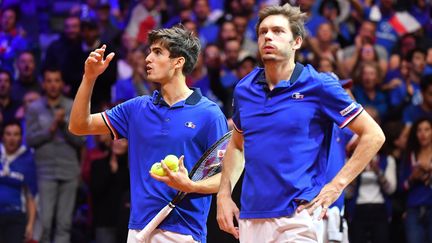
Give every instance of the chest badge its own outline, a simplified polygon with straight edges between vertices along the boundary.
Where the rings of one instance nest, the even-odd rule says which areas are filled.
[[[186,121],[185,126],[189,128],[193,129],[197,126],[192,122],[187,122]]]
[[[304,97],[304,95],[298,92],[296,92],[292,94],[292,98],[295,99],[299,100],[297,99],[303,99]]]

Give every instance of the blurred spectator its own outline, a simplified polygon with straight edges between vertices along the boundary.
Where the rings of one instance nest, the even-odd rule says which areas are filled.
[[[236,38],[240,41],[241,47],[241,57],[246,57],[244,56],[250,55],[256,57],[258,52],[258,48],[257,44],[255,40],[248,36],[247,32],[251,30],[248,29],[248,20],[246,16],[238,15],[234,16],[232,21],[234,24],[236,28],[237,32]],[[254,35],[256,35],[255,32],[255,28],[254,31]]]
[[[349,187],[350,201],[348,206],[348,210],[351,220],[350,229],[350,242],[357,243],[362,243],[366,242],[375,243],[384,243],[389,242],[389,222],[391,215],[391,206],[390,195],[394,193],[397,185],[396,166],[395,160],[392,156],[383,154],[382,151],[377,154],[362,172]],[[374,108],[366,107],[365,109],[379,124],[379,114]]]
[[[117,240],[117,225],[118,227],[123,194],[128,191],[129,183],[129,178],[128,159],[127,152],[128,144],[126,139],[122,139],[120,140],[115,140],[106,148],[107,152],[106,156],[91,163],[91,181],[90,186],[93,205],[93,224],[95,227],[95,243],[110,243],[121,242]],[[110,140],[110,135],[100,135],[103,136],[107,136]]]
[[[7,123],[15,119],[16,114],[20,106],[21,102],[12,98],[11,93],[12,84],[13,80],[11,75],[9,71],[4,70],[0,70],[0,108],[3,120],[3,123]]]
[[[74,55],[78,55],[81,59],[80,69],[79,73],[82,75],[84,72],[84,66],[81,64],[84,63],[90,52],[102,46],[99,27],[95,21],[91,19],[82,20],[82,38],[81,51]],[[95,89],[99,92],[93,93],[91,102],[94,104],[92,107],[100,107],[104,103],[109,103],[111,100],[111,86],[115,83],[117,74],[117,61],[115,58],[112,65],[110,65],[104,73],[98,77],[98,80],[104,80],[95,84]],[[71,88],[71,92],[74,97],[79,87],[81,78],[73,81]],[[107,44],[106,52],[113,52],[113,47],[109,44]]]
[[[256,0],[240,0],[240,6],[242,11],[240,15],[246,17],[247,23],[246,29],[243,33],[243,38],[252,41],[257,41],[256,31],[255,28],[258,21],[258,17],[257,13],[258,9],[257,2]]]
[[[406,234],[408,243],[428,242],[432,242],[432,120],[423,118],[414,123],[410,132],[407,145],[407,152],[403,163],[401,180],[404,190],[408,193],[407,198],[407,207],[405,225]]]
[[[1,11],[0,34],[0,63],[3,69],[13,72],[14,71],[13,64],[15,59],[19,53],[28,49],[29,45],[27,41],[24,36],[24,30],[17,26],[18,18],[19,18],[17,8],[9,7],[5,8]]]
[[[418,22],[422,26],[423,32],[430,37],[432,36],[431,31],[432,33],[432,29],[431,8],[431,3],[426,0],[412,0],[411,3],[411,7],[409,11],[413,17],[415,17]]]
[[[382,46],[376,43],[376,26],[374,22],[368,21],[363,21],[359,29],[358,33],[354,39],[354,44],[343,49],[342,53],[338,54],[338,57],[345,66],[345,71],[344,75],[349,76],[353,70],[353,68],[361,54],[361,50],[365,43],[373,44],[375,50],[381,67],[384,72],[387,69],[388,53],[386,49]]]
[[[412,50],[416,48],[417,44],[416,37],[412,34],[406,34],[399,39],[394,48],[390,57],[389,64],[389,68],[387,68],[391,71],[400,67],[402,61]]]
[[[69,16],[64,19],[63,32],[60,38],[52,43],[48,48],[44,62],[43,67],[50,67],[55,66],[61,70],[64,77],[65,87],[65,94],[72,98],[75,95],[72,90],[72,85],[82,78],[82,64],[80,56],[78,55],[81,51],[81,21],[79,17],[73,16]]]
[[[99,0],[82,0],[83,3],[78,4],[74,6],[70,9],[69,15],[74,16],[78,16],[82,19],[95,19],[97,14],[97,9]]]
[[[378,112],[378,119],[385,119],[388,108],[387,95],[380,90],[380,85],[382,78],[382,74],[379,66],[375,63],[369,62],[371,63],[365,63],[359,67],[360,72],[360,76],[355,78],[357,79],[354,86],[353,94],[357,102],[365,106],[371,106],[375,108]]]
[[[238,62],[240,59],[240,44],[239,40],[235,39],[229,39],[231,40],[227,40],[224,44],[223,53],[222,59],[223,57],[223,63],[222,67],[221,80],[222,85],[226,88],[233,88],[234,84],[237,82],[237,78],[235,73],[237,68]]]
[[[218,37],[219,30],[219,26],[215,24],[215,20],[209,18],[210,13],[211,15],[211,10],[209,6],[208,0],[195,0],[193,6],[194,20],[197,25],[201,43],[202,46],[206,46],[208,43],[212,43],[216,41]]]
[[[395,15],[396,12],[394,8],[395,0],[381,0],[376,2],[371,8],[365,11],[365,15],[366,19],[370,20],[377,23],[376,26],[376,43],[386,48],[388,54],[390,53],[397,41],[398,35],[391,23],[392,19]]]
[[[133,38],[135,38],[139,42],[145,44],[147,40],[147,35],[150,30],[157,28],[161,25],[161,16],[158,10],[158,3],[154,0],[140,0],[135,6],[132,10],[130,19],[126,29],[126,33]]]
[[[330,59],[335,62],[337,61],[336,56],[337,51],[340,49],[340,45],[335,41],[334,28],[329,22],[324,22],[318,26],[317,34],[316,37],[309,37],[309,46],[312,51],[308,57],[309,63],[313,63],[316,67],[316,61],[320,59],[325,57]]]
[[[407,88],[409,94],[411,93],[410,89],[412,89],[412,103],[415,104],[420,104],[422,99],[421,93],[420,90],[420,83],[425,69],[426,63],[426,51],[420,48],[416,48],[410,52],[407,57],[410,62],[409,65],[409,77],[408,77],[410,82]]]
[[[24,95],[23,99],[22,104],[17,111],[15,115],[15,118],[20,122],[22,129],[22,133],[24,138],[26,137],[26,124],[25,115],[30,104],[37,100],[41,97],[41,94],[39,92],[33,91],[29,91]],[[24,144],[26,144],[26,141],[24,140]]]
[[[171,16],[171,18],[167,20],[168,21],[164,24],[164,28],[169,28],[176,25],[177,24],[182,23],[186,21],[192,21],[193,11],[191,5],[190,7],[186,7],[182,9],[175,13],[176,15]]]
[[[132,76],[132,56],[133,58],[132,51],[135,49],[139,46],[137,40],[130,36],[125,32],[123,32],[121,39],[121,46],[118,54],[117,69],[117,79],[126,79]]]
[[[131,52],[131,63],[133,71],[132,76],[126,79],[118,80],[116,82],[113,86],[113,93],[112,102],[115,103],[124,101],[128,100],[137,96],[146,95],[150,95],[156,88],[155,84],[146,81],[146,60],[145,62],[146,54],[146,47],[140,46]]]
[[[36,213],[36,205],[34,199],[37,192],[36,173],[34,158],[32,151],[22,144],[22,132],[20,124],[16,122],[5,123],[2,138],[2,143],[0,146],[0,154],[1,158],[0,171],[0,242],[9,243],[21,243],[33,239],[33,230]]]
[[[257,66],[258,62],[254,57],[248,56],[244,58],[238,63],[236,71],[237,79],[240,80],[248,74]]]
[[[370,43],[364,43],[361,48],[357,54],[357,59],[352,69],[349,73],[350,73],[350,75],[354,76],[358,75],[359,69],[361,65],[365,63],[369,63],[373,62],[378,64],[380,69],[382,73],[386,73],[387,67],[387,62],[380,62],[377,51],[376,52],[375,46]],[[349,65],[344,65],[347,66]]]
[[[41,212],[41,218],[43,230],[41,243],[46,243],[50,242],[53,216],[56,215],[55,222],[54,242],[70,242],[70,235],[72,216],[78,183],[79,167],[79,161],[78,152],[85,142],[82,138],[70,134],[67,128],[68,124],[69,116],[72,104],[72,100],[63,96],[62,91],[64,85],[60,70],[56,69],[46,69],[44,72],[43,87],[45,94],[42,98],[32,103],[28,108],[26,115],[27,134],[26,135],[27,144],[35,149],[38,181],[40,194]]]
[[[96,18],[99,25],[100,37],[102,43],[107,44],[114,44],[115,40],[120,38],[121,34],[121,33],[117,26],[113,24],[111,13],[111,7],[109,3],[110,2],[104,2],[100,1],[97,6],[96,11]],[[115,46],[114,49],[118,49]]]
[[[32,52],[28,51],[24,51],[18,55],[16,63],[18,74],[17,72],[18,77],[13,84],[12,89],[12,96],[14,100],[22,101],[24,94],[30,91],[34,91],[41,92],[41,87],[37,77],[36,70],[36,63],[35,56]]]
[[[334,37],[342,47],[348,46],[346,45],[351,42],[352,34],[350,29],[346,21],[348,17],[351,7],[351,3],[356,1],[331,0],[324,0],[320,2],[319,10],[319,14],[328,20],[326,21],[331,24],[333,28],[334,32],[332,33]]]
[[[310,37],[315,37],[317,32],[318,27],[321,23],[326,22],[326,19],[322,16],[313,11],[313,8],[316,2],[315,0],[298,0],[296,1],[300,8],[302,12],[304,12],[307,14],[308,18],[306,21],[305,26],[307,32],[307,36]]]
[[[233,88],[226,88],[222,85],[221,81],[222,71],[222,55],[220,50],[216,44],[210,44],[205,47],[203,52],[204,58],[204,63],[207,69],[210,84],[210,88],[215,96],[222,102],[223,106],[222,110],[227,117],[231,117],[232,105],[232,92]]]
[[[422,117],[424,117],[432,119],[432,75],[429,75],[422,78],[420,86],[421,93],[423,98],[422,103],[418,105],[414,105],[412,104],[406,107],[403,112],[403,118],[404,128],[402,132],[396,142],[399,146],[405,148],[408,137],[412,124]]]

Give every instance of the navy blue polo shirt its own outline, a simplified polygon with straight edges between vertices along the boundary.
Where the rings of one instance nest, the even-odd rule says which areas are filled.
[[[173,199],[177,191],[169,187],[164,183],[151,178],[149,172],[153,163],[161,161],[166,155],[171,154],[178,156],[185,155],[185,167],[190,171],[203,153],[215,142],[226,133],[228,129],[226,119],[219,107],[214,103],[202,96],[199,89],[195,89],[193,93],[185,100],[179,102],[170,107],[163,99],[160,93],[156,90],[152,96],[140,96],[125,102],[101,114],[116,139],[122,137],[129,139],[129,157],[131,188],[131,211],[129,223],[129,228],[139,230],[145,227],[156,214]],[[190,194],[183,200],[179,204],[161,224],[159,228],[187,235],[192,235],[196,241],[206,242],[206,221],[212,196]]]
[[[297,207],[297,201],[302,200],[309,201],[318,195],[326,180],[326,169],[333,122],[343,128],[362,111],[362,107],[351,99],[341,86],[338,80],[328,73],[317,73],[311,65],[304,67],[300,64],[296,64],[291,80],[281,80],[270,92],[265,79],[264,69],[260,68],[255,69],[238,83],[234,91],[234,110],[233,119],[236,130],[244,135],[245,173],[241,198],[240,218],[272,218],[292,215]]]

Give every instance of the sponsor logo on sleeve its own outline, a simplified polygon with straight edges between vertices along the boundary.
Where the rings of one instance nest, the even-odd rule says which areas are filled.
[[[346,116],[347,115],[351,112],[356,108],[356,104],[354,102],[352,103],[347,107],[344,109],[340,111],[340,113],[342,116]]]

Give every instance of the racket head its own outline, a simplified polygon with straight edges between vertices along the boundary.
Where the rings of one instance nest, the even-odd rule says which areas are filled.
[[[206,151],[195,164],[190,173],[189,172],[189,177],[192,181],[196,181],[208,178],[209,177],[220,172],[221,170],[223,159],[225,152],[227,146],[230,140],[232,135],[232,130],[223,136],[208,149]]]

